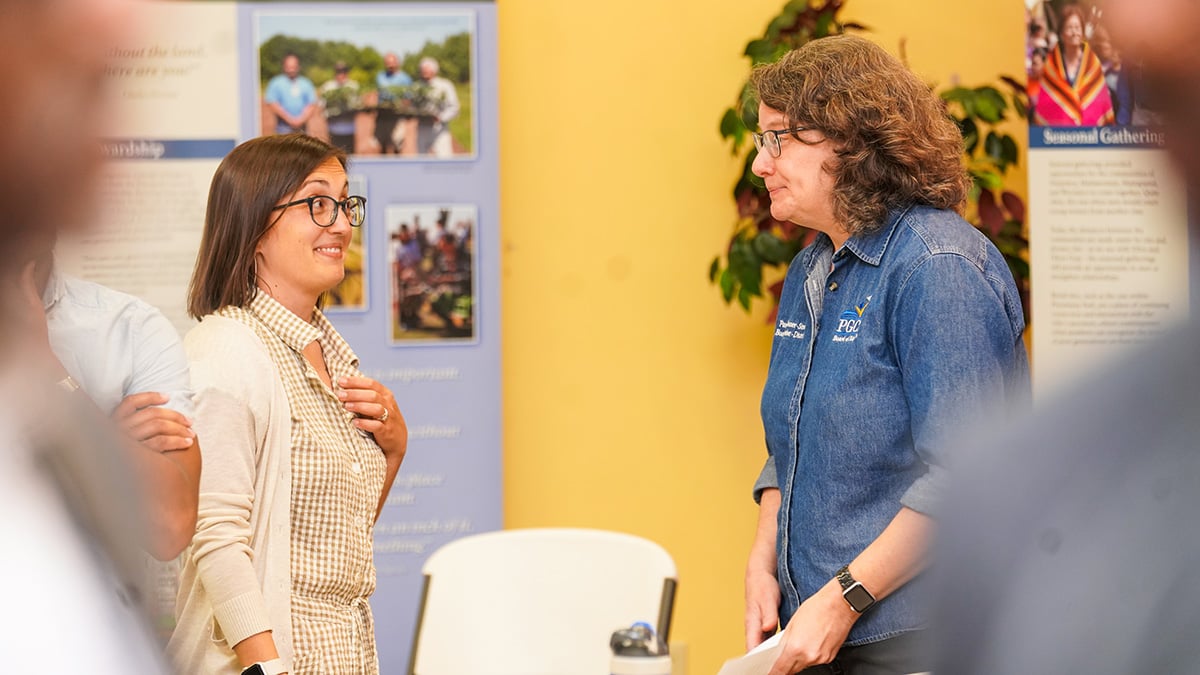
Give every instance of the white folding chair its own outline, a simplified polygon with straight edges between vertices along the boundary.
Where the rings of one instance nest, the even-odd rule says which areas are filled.
[[[448,543],[433,553],[423,567],[425,579],[409,667],[409,675],[594,675],[608,672],[610,633],[640,620],[652,624],[664,641],[668,640],[676,585],[676,567],[670,555],[658,544],[633,535],[608,531],[580,529],[515,529],[470,536]]]

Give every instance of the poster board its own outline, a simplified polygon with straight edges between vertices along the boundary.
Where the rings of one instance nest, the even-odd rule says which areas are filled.
[[[1040,397],[1057,390],[1083,371],[1100,365],[1128,349],[1145,344],[1189,317],[1189,256],[1187,191],[1165,151],[1168,138],[1158,119],[1137,62],[1123,59],[1111,38],[1121,27],[1106,25],[1101,7],[1090,8],[1081,16],[1064,13],[1065,2],[1027,2],[1026,58],[1029,80],[1029,233],[1032,298],[1032,345],[1035,395]],[[1065,77],[1064,56],[1073,40],[1081,42],[1082,64],[1072,77]]]
[[[351,191],[367,197],[367,220],[347,258],[347,277],[327,306],[329,317],[360,358],[362,370],[391,389],[410,427],[408,453],[374,531],[378,586],[372,600],[382,672],[401,672],[407,665],[425,558],[452,538],[502,527],[496,17],[494,2],[238,2],[151,2],[138,9],[143,25],[128,44],[114,45],[109,53],[108,84],[121,103],[105,148],[108,155],[95,227],[77,238],[60,242],[57,261],[67,271],[143,298],[163,311],[183,334],[195,323],[185,312],[185,297],[201,235],[209,183],[220,160],[241,141],[277,130],[265,100],[271,81],[284,70],[281,51],[300,55],[300,74],[317,89],[336,79],[339,61],[361,94],[355,100],[327,88],[304,132],[348,144]],[[381,103],[378,76],[390,54],[411,83],[389,89],[402,104]],[[400,121],[393,128],[394,152],[381,146],[374,124],[388,107]],[[419,253],[401,245],[400,226],[423,240]],[[422,79],[423,56],[438,61],[438,74]],[[452,97],[457,110],[439,118]]]

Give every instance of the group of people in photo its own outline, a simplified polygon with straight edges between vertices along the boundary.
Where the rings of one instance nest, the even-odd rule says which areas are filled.
[[[294,53],[287,53],[280,64],[280,72],[269,80],[263,93],[264,132],[284,133],[303,132],[323,138],[348,154],[447,157],[463,153],[463,146],[453,138],[449,124],[460,115],[461,106],[455,84],[439,74],[441,67],[436,57],[424,56],[418,60],[415,74],[404,71],[398,54],[390,52],[383,56],[382,67],[373,76],[373,88],[364,88],[351,75],[351,67],[344,61],[336,61],[332,67],[333,76],[317,86],[303,74],[300,57]]]
[[[432,231],[421,223],[419,214],[414,213],[410,222],[401,222],[391,238],[395,328],[402,337],[414,338],[425,334],[451,338],[471,335],[474,322],[472,261],[474,256],[473,223],[464,218],[450,223],[451,209],[440,209]]]

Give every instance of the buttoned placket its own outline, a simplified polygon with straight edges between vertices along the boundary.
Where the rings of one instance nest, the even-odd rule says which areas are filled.
[[[804,285],[804,297],[807,308],[810,328],[804,367],[798,375],[789,407],[789,414],[791,421],[791,464],[786,473],[780,504],[780,515],[777,519],[777,533],[778,577],[783,591],[794,606],[800,606],[799,592],[790,569],[790,540],[791,496],[800,459],[799,436],[799,425],[805,386],[812,367],[813,352],[819,335],[820,321],[823,309],[826,282],[834,267],[833,262],[825,263],[831,254],[826,248],[814,252],[809,264]],[[825,270],[821,275],[818,270]]]
[[[339,458],[343,461],[349,462],[349,470],[356,476],[362,476],[364,471],[361,459],[357,455],[362,452],[362,438],[366,433],[354,426],[353,422],[357,416],[346,408],[336,394],[333,388],[325,383],[310,362],[300,354],[302,360],[306,368],[305,373],[308,380],[320,389],[327,405],[333,406],[341,415],[345,422],[355,433],[346,435],[345,439],[351,449],[352,456]],[[357,524],[363,528],[363,536],[370,542],[374,518],[374,505],[368,497],[365,503],[358,503],[357,508],[361,521]],[[336,383],[343,373],[339,363],[335,359],[324,356],[332,352],[332,348],[319,338],[315,341],[320,345],[331,384]],[[358,576],[366,586],[368,569],[367,565],[362,565]]]

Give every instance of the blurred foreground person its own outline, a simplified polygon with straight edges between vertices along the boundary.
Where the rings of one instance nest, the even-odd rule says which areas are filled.
[[[101,155],[98,141],[103,122],[105,49],[116,43],[131,17],[129,3],[111,0],[0,0],[0,39],[6,57],[0,60],[0,77],[11,94],[0,108],[0,194],[8,209],[0,227],[6,243],[0,258],[0,305],[6,318],[0,325],[0,538],[5,544],[0,573],[6,580],[4,629],[0,633],[4,672],[35,672],[63,668],[95,673],[166,672],[138,607],[139,544],[144,542],[144,515],[138,499],[140,488],[122,457],[108,420],[71,395],[68,382],[39,363],[29,337],[36,334],[37,313],[29,313],[28,278],[23,280],[34,239],[43,238],[47,229],[89,220]]]
[[[22,286],[27,301],[29,357],[85,405],[89,403],[124,436],[124,456],[145,488],[147,537],[142,546],[149,555],[160,561],[172,561],[190,541],[195,530],[201,447],[191,427],[192,399],[187,361],[179,333],[161,312],[139,298],[69,275],[57,268],[54,258],[55,233],[47,232],[44,237],[34,237],[29,248],[31,259],[22,272]]]
[[[938,639],[935,672],[950,675],[999,675],[1037,673],[1085,673],[1089,675],[1200,674],[1200,538],[1195,533],[1200,500],[1200,325],[1194,315],[1189,323],[1080,380],[1056,398],[1038,405],[1037,414],[1017,427],[980,437],[988,440],[967,460],[945,509],[945,526],[936,561],[934,636]],[[1200,194],[1200,49],[1195,30],[1200,24],[1200,5],[1192,0],[1108,0],[1106,17],[1129,60],[1140,60],[1165,118],[1172,153],[1183,167],[1192,196]],[[1193,217],[1191,237],[1199,236]]]
[[[962,136],[933,92],[896,59],[866,39],[844,35],[815,40],[752,73],[752,81],[760,103],[753,170],[770,192],[772,217],[817,230],[821,234],[791,262],[784,284],[761,409],[769,456],[754,491],[760,502],[759,523],[746,571],[746,636],[748,649],[782,626],[782,649],[770,675],[805,673],[847,675],[905,674],[929,669],[918,646],[926,621],[920,589],[933,522],[927,514],[941,497],[948,465],[959,452],[947,434],[980,414],[1002,415],[1007,404],[1025,400],[1029,384],[1020,301],[1012,275],[999,251],[959,214],[970,183],[961,163]]]
[[[310,136],[291,134],[256,138],[237,147],[221,162],[212,181],[201,245],[189,293],[189,313],[202,321],[185,339],[196,397],[195,429],[206,443],[197,532],[185,560],[178,606],[178,624],[168,647],[181,672],[213,674],[250,673],[378,673],[373,620],[368,600],[374,590],[373,528],[407,449],[407,428],[390,390],[358,371],[358,358],[317,307],[321,296],[343,280],[345,253],[355,228],[365,223],[365,198],[349,194],[344,152]]]

